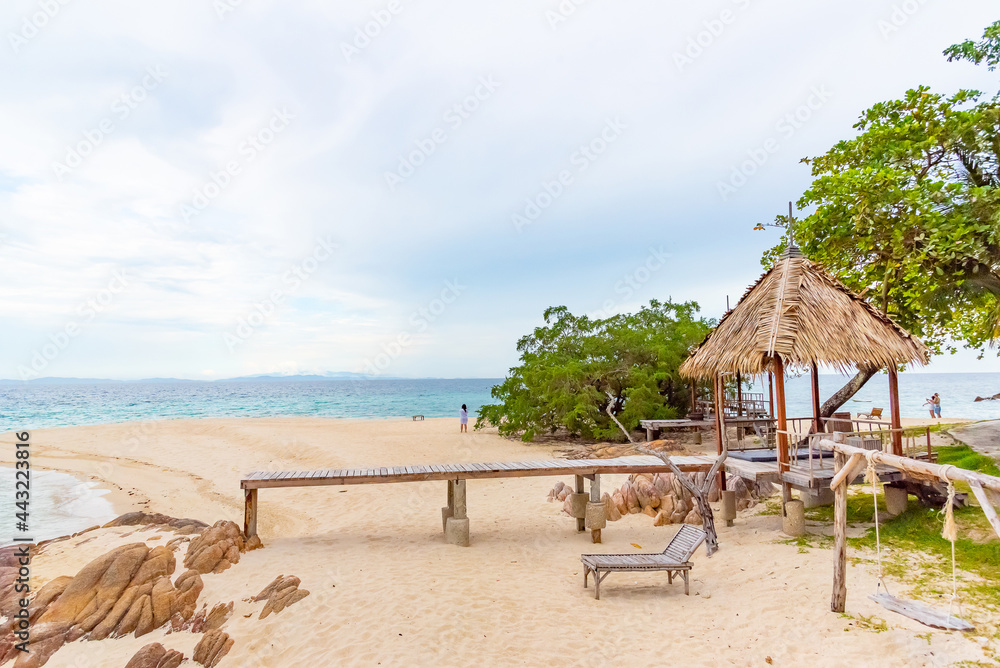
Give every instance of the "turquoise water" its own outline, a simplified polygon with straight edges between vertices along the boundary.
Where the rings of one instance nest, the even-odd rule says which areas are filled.
[[[491,403],[490,390],[500,379],[424,379],[416,380],[343,380],[268,382],[246,381],[206,382],[142,382],[55,384],[17,383],[0,385],[0,432],[16,430],[144,420],[186,418],[304,416],[343,418],[389,418],[422,414],[428,417],[457,417],[460,406],[467,403],[472,418],[483,404]],[[941,394],[944,417],[983,419],[1000,418],[1000,401],[973,402],[977,395],[989,396],[1000,392],[1000,373],[958,374],[901,373],[900,378],[901,413],[905,417],[923,417],[928,414],[921,404],[934,392]],[[873,407],[888,407],[888,377],[884,373],[875,377],[844,407],[856,412]],[[806,376],[786,379],[788,416],[807,416],[811,414],[809,380]],[[823,400],[842,386],[848,377],[820,375],[820,389]],[[755,389],[767,392],[766,385]]]
[[[470,416],[476,416],[481,405],[491,402],[490,389],[498,379],[457,380],[337,380],[314,382],[165,382],[46,384],[0,384],[0,432],[128,421],[185,418],[234,417],[315,416],[341,418],[389,418],[422,414],[428,417],[457,417],[461,404],[468,404]],[[113,511],[100,489],[62,473],[36,470],[32,482],[32,537],[38,540],[64,535],[112,519]],[[986,419],[1000,417],[1000,401],[973,402],[976,395],[989,396],[1000,392],[1000,373],[976,374],[927,374],[905,373],[900,375],[901,408],[904,417],[926,417],[922,404],[934,391],[942,395],[943,417]],[[887,375],[874,377],[845,407],[854,412],[888,406]],[[795,417],[811,415],[809,379],[805,377],[788,378],[786,385],[788,415]],[[847,380],[846,376],[820,375],[820,389],[824,399]],[[14,535],[13,513],[0,514],[0,546]],[[13,470],[0,467],[0,489],[13,496]],[[7,507],[13,508],[12,497]]]
[[[1000,401],[973,402],[976,396],[991,396],[1000,392],[1000,373],[904,373],[899,374],[900,412],[903,417],[912,418],[930,417],[923,403],[936,391],[942,398],[942,418],[1000,419]],[[888,374],[880,373],[869,381],[841,410],[849,410],[853,413],[866,412],[873,407],[884,407],[887,419],[889,405]],[[786,378],[786,403],[788,417],[805,417],[812,415],[809,376]],[[849,377],[845,376],[820,374],[820,394],[821,402],[845,384]],[[762,388],[758,382],[754,390],[767,392],[766,379]]]
[[[428,417],[457,417],[462,403],[467,404],[470,416],[476,416],[481,405],[491,402],[490,389],[499,379],[423,379],[419,380],[345,380],[266,382],[248,381],[204,382],[141,382],[58,384],[18,383],[0,385],[0,432],[16,430],[146,420],[187,418],[305,416],[344,418],[372,418],[405,417],[420,413]]]

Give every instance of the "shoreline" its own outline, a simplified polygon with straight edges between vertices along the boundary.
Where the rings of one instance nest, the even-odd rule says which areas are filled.
[[[599,602],[582,585],[580,553],[661,551],[677,526],[654,527],[652,518],[640,513],[609,523],[598,546],[546,495],[557,480],[572,483],[572,476],[478,480],[468,483],[471,547],[448,545],[441,536],[441,507],[446,503],[446,485],[434,482],[261,490],[258,525],[264,548],[248,552],[225,572],[206,574],[198,605],[236,604],[224,628],[235,644],[221,666],[255,665],[264,668],[342,662],[367,665],[464,665],[471,656],[479,663],[536,665],[596,658],[600,664],[627,654],[634,665],[662,665],[664,655],[680,655],[693,665],[760,665],[770,656],[776,665],[838,666],[848,662],[866,663],[876,652],[891,666],[930,665],[983,659],[982,649],[974,639],[934,630],[888,612],[867,599],[877,580],[867,565],[850,564],[848,610],[853,617],[887,619],[888,631],[875,634],[829,611],[831,567],[829,549],[804,548],[780,535],[780,516],[742,510],[734,527],[718,526],[720,551],[710,559],[700,550],[694,555],[690,597],[659,573],[629,573],[608,579]],[[32,432],[33,464],[105,480],[116,487],[115,511],[139,510],[212,523],[228,519],[242,527],[244,498],[238,481],[248,471],[550,459],[565,443],[526,444],[485,431],[460,434],[454,418],[355,420],[328,418],[242,418],[158,421],[137,432],[130,423],[44,429]],[[107,551],[140,540],[151,547],[173,541],[169,529],[135,526],[100,529],[47,545],[31,563],[36,586],[75,572]],[[143,636],[67,643],[47,666],[122,665],[143,646],[154,641],[189,655],[197,637],[186,631],[167,633],[168,625]],[[260,620],[250,599],[278,575],[296,576],[310,594],[281,613]],[[5,453],[14,436],[0,433]],[[607,489],[623,481],[607,475]]]
[[[101,463],[102,457],[87,453],[48,455],[35,453],[33,462],[44,461],[43,470],[69,475],[81,483],[91,484],[112,507],[116,515],[142,510],[149,511],[156,495],[148,495],[139,487],[119,480],[119,476],[111,474],[115,465]],[[58,435],[68,431],[113,428],[124,428],[133,433],[126,434],[127,441],[132,442],[138,437],[140,443],[131,443],[124,448],[131,454],[142,447],[142,442],[149,435],[165,428],[219,422],[268,423],[274,421],[332,423],[346,425],[369,425],[377,423],[413,423],[412,418],[395,416],[368,418],[282,416],[278,417],[182,418],[173,418],[32,429],[32,441],[37,441],[35,434],[52,432]],[[473,431],[470,436],[487,434],[525,447],[546,449],[550,454],[581,442],[573,439],[542,439],[538,442],[524,443],[517,439],[496,436],[496,428],[488,428],[478,432]],[[909,428],[944,424],[958,431],[964,427],[987,421],[958,418],[945,419],[915,418],[901,418],[902,428]],[[947,445],[942,436],[954,441],[963,442],[946,428],[942,433],[932,432],[933,446]],[[132,458],[111,455],[105,458],[116,461],[126,472],[141,463]],[[457,418],[428,417],[415,423],[454,422],[457,428]],[[7,446],[14,441],[14,431],[0,433],[0,444]],[[372,462],[381,465],[406,465],[414,461]],[[0,468],[12,468],[9,462],[0,461]],[[706,440],[706,449],[711,444]]]

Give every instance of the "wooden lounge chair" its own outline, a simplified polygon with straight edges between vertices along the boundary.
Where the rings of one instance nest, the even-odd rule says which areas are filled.
[[[654,554],[647,553],[619,554],[590,554],[580,555],[584,568],[584,585],[587,589],[589,573],[594,573],[596,599],[600,599],[600,584],[612,571],[667,571],[668,583],[672,583],[674,575],[682,575],[685,585],[685,594],[689,596],[689,572],[693,565],[690,559],[699,546],[706,540],[706,534],[703,529],[685,524],[677,532],[662,553]]]
[[[882,418],[883,408],[874,408],[868,413],[859,413],[857,418],[866,418],[872,420],[878,419]]]

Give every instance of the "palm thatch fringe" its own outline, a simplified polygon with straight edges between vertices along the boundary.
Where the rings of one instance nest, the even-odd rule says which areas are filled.
[[[681,374],[691,378],[712,378],[718,373],[740,372],[745,375],[760,375],[769,370],[774,354],[780,354],[787,368],[805,369],[814,361],[845,372],[853,368],[866,367],[884,368],[906,364],[926,364],[930,358],[927,348],[919,339],[900,327],[814,263],[796,253],[785,255],[747,291],[736,306],[723,317],[719,324],[680,368]]]

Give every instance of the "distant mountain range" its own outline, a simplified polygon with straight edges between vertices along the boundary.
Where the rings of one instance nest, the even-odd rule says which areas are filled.
[[[46,377],[24,381],[9,379],[0,379],[0,384],[18,384],[26,382],[33,384],[108,384],[131,383],[208,383],[231,382],[260,382],[265,383],[333,381],[352,380],[400,380],[404,378],[383,376],[374,377],[359,373],[347,372],[332,372],[322,375],[317,374],[297,375],[265,374],[213,380],[184,379],[170,378],[148,378],[132,380],[101,379],[95,378],[76,378]]]

